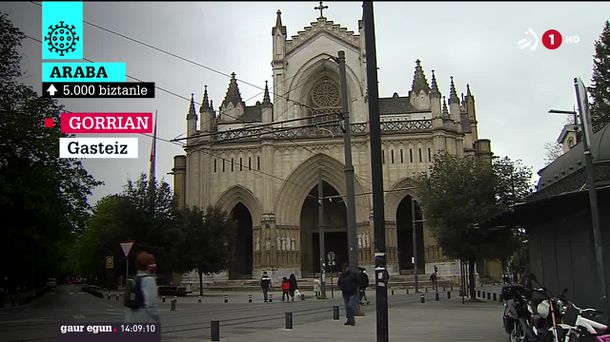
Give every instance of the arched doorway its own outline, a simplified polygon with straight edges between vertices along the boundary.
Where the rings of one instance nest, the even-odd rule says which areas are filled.
[[[413,270],[412,256],[414,256],[413,243],[413,226],[412,203],[415,207],[415,220],[418,262],[418,270],[425,270],[424,249],[424,244],[422,216],[421,210],[417,201],[412,201],[412,196],[408,195],[401,200],[398,206],[396,216],[396,223],[398,255],[398,259],[400,270]]]
[[[342,262],[348,262],[347,219],[346,206],[343,200],[335,188],[326,182],[323,182],[323,220],[325,247],[325,255],[330,251],[334,251],[336,265],[333,271],[338,270]],[[303,276],[311,276],[315,273],[320,272],[319,254],[320,250],[319,237],[319,223],[318,186],[316,185],[311,190],[305,200],[302,207],[300,221],[301,245],[301,266]]]
[[[253,224],[251,214],[247,207],[240,202],[235,206],[231,212],[231,217],[235,220],[237,227],[233,240],[233,246],[229,269],[229,279],[250,279],[252,276],[253,253],[252,246],[252,232]]]

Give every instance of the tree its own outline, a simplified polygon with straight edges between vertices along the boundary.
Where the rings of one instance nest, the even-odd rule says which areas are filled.
[[[200,295],[203,295],[203,273],[215,273],[227,268],[232,252],[229,241],[232,241],[233,233],[236,229],[234,221],[230,219],[228,213],[218,206],[208,206],[205,213],[198,208],[188,209],[181,210],[179,215],[181,226],[183,233],[182,247],[180,248],[182,257],[181,264],[183,271],[197,270],[199,277],[199,283]]]
[[[554,161],[562,155],[564,154],[563,149],[561,144],[555,143],[546,143],[545,146],[545,156],[544,161],[546,165],[548,165]]]
[[[81,270],[86,274],[96,274],[100,280],[104,278],[104,256],[115,256],[115,268],[111,277],[117,277],[125,274],[124,261],[124,255],[120,246],[121,242],[132,240],[136,242],[130,252],[130,266],[135,255],[140,251],[146,251],[156,255],[159,276],[164,282],[176,268],[181,251],[179,246],[182,239],[182,233],[176,217],[176,212],[171,190],[166,182],[149,181],[144,173],[136,181],[128,180],[123,193],[106,197],[98,202],[86,229],[80,238],[78,257]],[[131,272],[136,270],[130,267]]]
[[[593,70],[592,83],[589,89],[592,99],[591,107],[590,108],[591,112],[592,124],[594,132],[599,130],[610,122],[610,22],[606,21],[602,32],[599,39],[595,43],[594,68]]]
[[[507,258],[520,242],[513,229],[500,229],[484,228],[478,224],[499,213],[505,208],[521,200],[531,189],[530,174],[520,163],[514,164],[507,158],[500,159],[492,164],[474,157],[460,157],[442,153],[434,156],[434,162],[428,173],[422,173],[416,180],[416,192],[433,235],[446,255],[467,261],[470,275],[470,295],[474,299],[474,265],[479,258]]]
[[[19,64],[21,59],[18,49],[24,36],[7,18],[5,14],[0,14],[0,72],[0,112],[2,116],[0,123],[0,207],[2,226],[0,233],[0,257],[4,260],[12,260],[1,270],[0,279],[8,277],[10,283],[4,286],[29,285],[34,286],[33,281],[39,284],[48,276],[60,271],[57,266],[65,259],[65,243],[74,238],[74,233],[84,228],[90,209],[87,199],[94,187],[101,184],[88,174],[79,161],[72,159],[59,159],[58,138],[64,136],[58,126],[45,129],[43,122],[45,118],[51,118],[58,122],[62,108],[54,100],[39,97],[34,90],[18,82],[18,78],[22,75]]]

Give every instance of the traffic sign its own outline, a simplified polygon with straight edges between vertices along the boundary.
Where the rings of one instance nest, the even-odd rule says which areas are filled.
[[[106,256],[105,262],[106,266],[106,269],[113,269],[114,267],[114,261],[113,256]]]
[[[132,247],[134,243],[134,241],[130,241],[128,242],[124,242],[120,243],[120,244],[126,258],[129,254],[130,250]]]

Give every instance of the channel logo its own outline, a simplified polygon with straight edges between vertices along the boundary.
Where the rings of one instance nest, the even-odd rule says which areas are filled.
[[[517,43],[519,46],[520,50],[524,50],[529,46],[531,51],[535,51],[539,43],[538,36],[533,29],[529,28],[525,33],[526,37],[518,41]]]
[[[564,36],[557,30],[553,29],[549,29],[545,31],[542,35],[540,39],[536,33],[533,29],[529,28],[525,33],[526,37],[517,41],[520,50],[523,50],[529,47],[529,51],[535,51],[541,41],[544,47],[549,50],[555,50],[559,48],[564,42],[567,44],[576,44],[580,42],[579,36],[575,35],[568,35]]]

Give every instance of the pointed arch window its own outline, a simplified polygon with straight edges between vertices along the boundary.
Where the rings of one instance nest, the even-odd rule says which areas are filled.
[[[340,95],[339,85],[333,80],[327,77],[319,79],[313,87],[309,95],[309,104],[310,108],[309,113],[310,116],[319,116],[317,117],[313,117],[309,119],[309,124],[319,123],[322,124],[338,119],[337,114],[340,114],[341,110]]]

